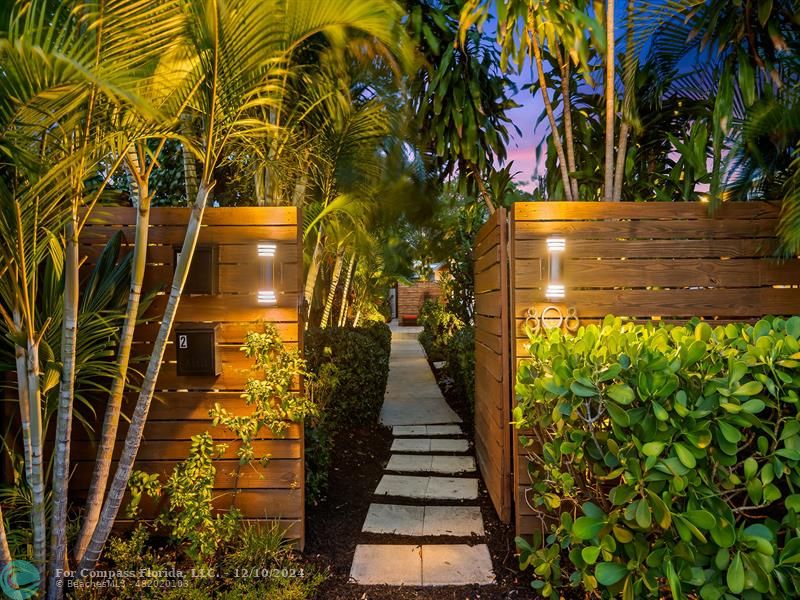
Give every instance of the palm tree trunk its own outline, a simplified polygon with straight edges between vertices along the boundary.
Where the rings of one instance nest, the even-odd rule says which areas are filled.
[[[613,197],[617,202],[622,200],[622,188],[624,181],[630,123],[633,99],[633,94],[635,82],[636,62],[634,55],[633,22],[635,6],[634,0],[628,0],[627,4],[625,61],[623,68],[624,95],[623,100],[622,121],[620,130],[614,178],[614,190]]]
[[[339,250],[337,253],[330,286],[326,302],[320,324],[323,328],[327,327],[329,319],[331,315],[333,303],[338,285],[343,265],[344,254],[344,250]]]
[[[479,192],[486,205],[490,215],[494,214],[496,209],[492,201],[491,196],[485,186],[477,167],[473,162],[469,164]]]
[[[298,207],[302,207],[305,199],[307,186],[308,182],[308,177],[305,173],[299,177],[299,178],[294,188],[292,198],[292,205]]]
[[[534,56],[534,60],[537,70],[539,86],[542,94],[547,116],[551,127],[555,149],[558,157],[564,191],[565,196],[567,200],[573,200],[567,161],[558,128],[553,109],[549,96],[547,82],[544,71],[541,50],[536,32],[532,23],[529,28],[530,32],[530,38]]]
[[[2,571],[5,566],[11,562],[12,558],[9,548],[2,509],[0,505],[0,571]]]
[[[74,397],[74,388],[76,365],[76,352],[78,329],[79,283],[78,219],[76,203],[66,227],[66,243],[64,269],[63,315],[61,342],[62,371],[59,389],[52,481],[52,510],[51,514],[49,567],[50,577],[48,598],[55,599],[63,597],[63,568],[66,562],[68,490],[70,459],[70,446]]]
[[[566,156],[568,169],[570,173],[569,179],[572,198],[574,200],[579,200],[579,189],[577,180],[573,174],[577,171],[575,158],[573,125],[572,120],[572,110],[570,92],[570,59],[569,54],[565,49],[563,53],[563,58],[561,61],[561,81],[563,101],[564,141],[566,148]]]
[[[322,246],[322,239],[323,233],[320,227],[311,260],[304,289],[304,296],[306,315],[306,326],[308,326],[308,321],[313,300],[314,293],[320,269]]]
[[[187,148],[185,144],[181,144],[185,183],[185,188],[187,196],[187,204],[191,198],[196,198],[198,194],[198,181],[197,158]],[[192,133],[192,126],[191,115],[182,112],[180,119],[181,127],[181,133],[188,138]]]
[[[164,354],[166,344],[175,319],[181,295],[199,236],[204,211],[213,183],[203,180],[200,185],[187,227],[183,245],[178,258],[167,304],[143,381],[116,470],[101,511],[100,518],[85,552],[78,565],[77,573],[78,577],[84,577],[96,564],[108,538],[122,502],[138,451]]]
[[[139,308],[147,256],[151,199],[149,195],[149,187],[145,177],[141,177],[137,159],[129,165],[136,173],[138,198],[137,218],[130,279],[129,294],[124,322],[121,331],[116,359],[117,369],[110,391],[103,422],[97,454],[84,512],[82,525],[74,550],[75,560],[80,561],[83,557],[84,553],[98,522],[108,480],[121,411],[121,407],[125,389],[132,345]],[[135,153],[128,159],[133,160]]]
[[[29,333],[26,345],[26,378],[28,389],[31,438],[31,478],[29,482],[32,498],[31,519],[33,539],[33,558],[40,572],[42,585],[40,591],[44,594],[46,590],[45,574],[46,570],[46,516],[43,453],[43,427],[40,386],[39,341],[33,338]]]
[[[338,323],[339,327],[343,327],[345,323],[347,313],[349,289],[356,261],[356,254],[354,253],[350,260],[346,277],[344,283],[344,288],[342,294],[342,298]]]
[[[32,474],[31,470],[32,464],[31,427],[30,403],[28,386],[27,382],[25,349],[19,345],[15,345],[16,372],[18,399],[23,440],[23,456],[24,460],[26,483],[29,484],[32,479]],[[18,309],[14,309],[13,320],[18,333],[22,328],[21,316]]]
[[[605,175],[603,196],[606,201],[615,201],[614,194],[614,150],[616,105],[615,98],[615,37],[614,0],[607,0],[606,9],[606,41],[607,45],[606,64],[605,98],[606,102],[605,129]]]

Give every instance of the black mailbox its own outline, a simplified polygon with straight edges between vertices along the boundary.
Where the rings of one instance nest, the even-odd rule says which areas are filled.
[[[183,294],[210,295],[215,295],[218,291],[218,259],[217,246],[211,245],[200,245],[196,247],[192,261],[183,290]],[[180,248],[175,248],[175,261],[177,264],[177,259],[180,252]]]
[[[216,376],[221,375],[221,366],[216,341],[218,325],[210,324],[186,324],[175,327],[175,338],[177,365],[177,375],[193,375]]]

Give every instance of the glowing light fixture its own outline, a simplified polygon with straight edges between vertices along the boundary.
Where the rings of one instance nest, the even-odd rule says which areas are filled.
[[[259,304],[273,305],[277,304],[277,295],[274,286],[274,265],[277,249],[277,245],[272,242],[259,242],[257,248],[258,256],[262,263],[259,289],[257,295],[257,300]]]
[[[563,254],[566,248],[566,242],[565,238],[555,237],[549,237],[547,241],[548,252],[550,256],[549,265],[548,283],[545,294],[547,299],[556,300],[565,298],[565,287],[562,280],[563,262]]]

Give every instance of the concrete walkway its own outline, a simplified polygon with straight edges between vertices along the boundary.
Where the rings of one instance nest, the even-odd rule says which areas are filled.
[[[381,421],[388,426],[409,425],[430,425],[460,423],[461,419],[456,414],[444,401],[434,376],[430,369],[423,349],[417,340],[418,328],[394,329],[392,340],[389,375],[384,403],[381,413]],[[408,333],[402,329],[412,329]]]
[[[448,538],[483,537],[485,533],[480,508],[477,504],[478,490],[475,461],[457,415],[446,403],[440,392],[417,337],[419,328],[393,328],[389,379],[381,416],[382,423],[393,427],[394,439],[391,458],[377,487],[362,529],[364,533],[403,536],[402,543],[357,544],[350,575],[353,582],[364,585],[440,586],[450,585],[491,584],[495,579],[487,544],[448,543]],[[413,537],[425,538],[440,537],[441,543],[413,544]]]

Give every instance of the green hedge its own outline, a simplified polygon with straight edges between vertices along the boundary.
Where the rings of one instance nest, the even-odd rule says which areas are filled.
[[[544,597],[557,598],[559,587],[574,587],[606,597],[641,598],[773,598],[796,597],[800,584],[800,419],[797,414],[800,388],[800,318],[762,320],[754,325],[713,326],[696,320],[686,326],[636,325],[608,316],[601,327],[590,325],[571,337],[556,331],[530,337],[530,360],[519,369],[514,424],[534,433],[526,441],[535,460],[530,463],[531,486],[527,501],[550,526],[544,536],[534,536],[533,544],[518,538],[521,566],[535,569],[535,586]]]
[[[467,398],[470,407],[474,406],[474,377],[475,365],[474,342],[475,331],[474,326],[465,324],[461,319],[436,300],[426,300],[420,312],[419,323],[424,328],[418,338],[431,361],[446,361],[446,375],[452,380],[456,393]]]
[[[306,496],[310,502],[315,503],[324,496],[332,460],[333,442],[336,433],[352,426],[375,424],[378,420],[388,379],[391,332],[387,324],[375,322],[362,327],[311,329],[306,332],[304,348],[308,369],[315,377],[311,387],[320,408],[320,415],[306,424]]]

